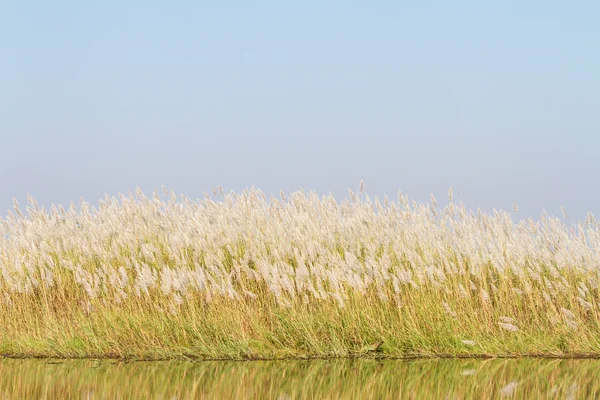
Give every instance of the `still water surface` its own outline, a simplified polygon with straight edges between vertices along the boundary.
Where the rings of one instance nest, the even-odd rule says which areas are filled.
[[[178,399],[341,399],[385,399],[389,398],[424,399],[543,398],[560,399],[600,399],[600,360],[513,359],[465,360],[345,360],[289,361],[215,362],[126,362],[83,360],[21,360],[1,359],[0,364],[0,399],[61,399],[66,398],[89,399],[131,399],[135,398]]]

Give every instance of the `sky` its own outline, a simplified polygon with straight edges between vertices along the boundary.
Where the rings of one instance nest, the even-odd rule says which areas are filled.
[[[90,2],[53,0],[0,2],[0,216],[6,216],[14,197],[25,207],[28,192],[42,205],[78,203],[80,197],[96,205],[99,198],[141,188],[148,195],[163,186],[196,199],[218,185],[237,192],[252,186],[274,195],[304,189],[343,198],[363,180],[368,195],[395,198],[399,191],[418,201],[428,201],[431,193],[443,204],[450,186],[455,198],[474,210],[511,209],[516,202],[521,217],[538,217],[544,211],[558,216],[563,205],[572,219],[583,219],[588,212],[600,217],[600,45],[600,2],[591,1],[454,1],[390,2],[315,1],[291,2],[115,1]]]

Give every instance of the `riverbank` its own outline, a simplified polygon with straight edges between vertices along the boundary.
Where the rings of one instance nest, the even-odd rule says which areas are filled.
[[[448,315],[443,307],[433,307],[428,297],[413,296],[399,305],[374,299],[366,302],[363,296],[341,308],[335,303],[321,303],[280,308],[274,300],[270,302],[257,299],[250,302],[224,301],[208,305],[190,300],[179,306],[175,314],[157,304],[156,310],[127,309],[112,305],[108,306],[94,305],[92,312],[73,312],[63,309],[60,317],[40,304],[0,314],[3,327],[0,333],[0,354],[13,357],[37,357],[112,358],[158,360],[171,359],[229,359],[233,360],[350,357],[389,357],[393,358],[422,357],[483,357],[506,356],[594,357],[600,355],[598,328],[594,320],[580,323],[575,334],[566,321],[553,325],[540,311],[523,303],[518,313],[513,313],[514,323],[518,320],[518,330],[512,331],[502,327],[505,312],[497,312],[493,308],[463,309],[464,317]]]
[[[131,359],[263,359],[317,357],[404,357],[530,355],[560,356],[600,354],[600,226],[593,216],[575,226],[567,226],[554,216],[515,222],[510,212],[472,213],[451,202],[445,207],[415,203],[400,195],[397,202],[372,200],[352,193],[350,199],[339,204],[332,198],[300,193],[268,199],[259,191],[225,195],[222,201],[169,198],[134,196],[103,200],[97,209],[84,202],[78,208],[42,210],[32,199],[26,213],[18,208],[0,224],[0,354],[17,357],[105,357]]]

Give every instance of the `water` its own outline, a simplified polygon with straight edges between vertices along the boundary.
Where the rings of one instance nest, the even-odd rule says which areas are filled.
[[[417,399],[544,398],[567,399],[600,399],[600,360],[575,360],[541,359],[439,360],[387,361],[363,360],[216,362],[127,362],[80,360],[16,360],[2,359],[0,363],[0,399],[55,399],[60,398],[95,399],[135,398],[178,399],[300,399],[304,398],[317,399],[384,399],[388,398]]]

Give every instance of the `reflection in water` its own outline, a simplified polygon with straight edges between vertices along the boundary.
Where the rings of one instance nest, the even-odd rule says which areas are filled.
[[[2,359],[0,363],[0,399],[37,398],[121,399],[140,398],[185,399],[189,398],[258,399],[338,398],[377,399],[393,398],[422,399],[507,398],[538,398],[577,399],[600,398],[600,360],[504,359],[482,360],[415,360],[409,361],[391,360],[385,361],[367,360],[269,361],[234,362],[126,362],[83,360],[63,361]]]

